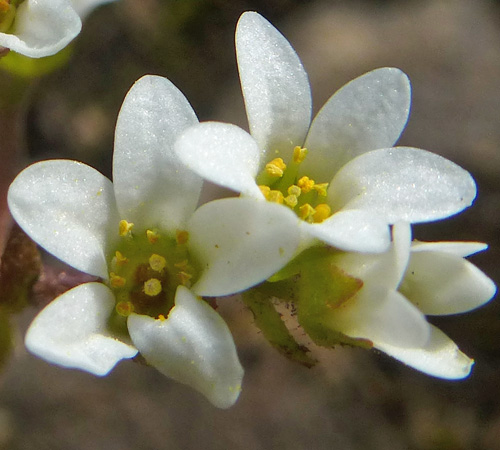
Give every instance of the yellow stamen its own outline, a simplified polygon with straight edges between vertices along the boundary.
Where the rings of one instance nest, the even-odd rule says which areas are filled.
[[[119,288],[123,287],[126,283],[126,279],[125,278],[115,274],[116,273],[111,272],[110,275],[110,283],[113,288]]]
[[[296,195],[290,195],[286,197],[285,196],[284,201],[286,204],[287,205],[293,209],[298,203],[298,200]]]
[[[117,251],[115,253],[115,259],[116,263],[118,266],[122,266],[128,263],[129,261],[129,259],[124,256],[121,252]]]
[[[174,264],[174,266],[182,271],[186,271],[191,269],[191,267],[189,264],[188,260],[187,259],[180,262]]]
[[[176,241],[178,245],[186,244],[189,238],[189,233],[186,231],[181,230],[177,230],[176,233]]]
[[[307,193],[311,191],[313,188],[315,184],[314,180],[313,180],[306,176],[304,176],[299,179],[297,183],[298,187],[302,190],[303,193]]]
[[[131,233],[131,231],[134,225],[133,223],[129,223],[129,222],[125,220],[121,220],[119,223],[119,235],[123,237]]]
[[[265,185],[260,185],[258,186],[264,197],[267,199],[270,191],[271,191],[270,187]]]
[[[190,280],[191,280],[193,276],[190,274],[183,271],[182,271],[178,273],[178,276],[180,284],[187,287],[190,287],[191,284]]]
[[[134,307],[132,303],[128,301],[121,301],[116,304],[115,309],[117,313],[121,316],[127,317],[132,313],[134,312]]]
[[[269,175],[273,177],[282,177],[285,169],[286,169],[286,165],[283,160],[282,158],[275,158],[270,162],[266,165],[265,169],[268,175]]]
[[[281,191],[275,190],[271,190],[268,195],[267,199],[268,201],[276,203],[283,204],[284,200],[284,197]]]
[[[149,296],[155,296],[162,292],[162,287],[161,283],[158,279],[154,278],[152,278],[144,282],[144,293]]]
[[[146,233],[148,241],[152,244],[156,243],[158,241],[159,237],[159,233],[153,230],[147,230]]]
[[[328,190],[329,183],[318,183],[320,184],[315,184],[313,187],[313,189],[317,191],[319,196],[326,196],[327,194],[327,188]]]
[[[324,221],[326,219],[331,216],[331,209],[329,205],[325,204],[320,204],[315,207],[315,212],[313,215],[313,219],[314,223],[320,223]]]
[[[149,259],[149,264],[150,266],[154,271],[161,272],[165,269],[166,265],[166,260],[163,256],[156,254],[152,254]]]
[[[0,13],[6,12],[9,11],[10,7],[9,0],[0,0]]]
[[[163,314],[159,314],[158,319],[158,320],[162,321],[162,322],[166,320],[165,316]]]
[[[298,197],[301,195],[302,191],[297,185],[292,185],[287,189],[288,194]]]
[[[301,163],[305,158],[308,152],[308,150],[299,146],[297,146],[294,148],[293,155],[293,159],[294,163]]]
[[[308,220],[308,218],[312,216],[315,212],[315,209],[308,203],[306,203],[299,208],[299,217],[303,220]]]

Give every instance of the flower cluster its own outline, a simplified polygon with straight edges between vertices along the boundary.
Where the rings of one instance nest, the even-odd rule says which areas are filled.
[[[53,55],[68,45],[80,32],[82,25],[81,20],[87,16],[94,8],[103,3],[108,3],[114,0],[0,0],[0,48],[9,49],[32,58],[39,58]]]
[[[235,31],[238,65],[251,133],[230,124],[211,122],[199,123],[187,100],[167,79],[150,75],[139,80],[127,94],[117,121],[112,182],[89,166],[71,161],[56,160],[37,163],[22,171],[10,187],[8,198],[11,214],[30,237],[61,260],[103,281],[80,285],[57,298],[40,313],[27,331],[26,346],[31,352],[55,364],[105,375],[120,359],[133,358],[138,352],[163,374],[198,389],[217,407],[229,407],[238,399],[243,373],[230,331],[208,299],[241,292],[268,340],[290,357],[311,366],[315,361],[288,331],[274,307],[276,301],[292,302],[300,326],[316,344],[330,347],[340,343],[378,349],[423,372],[442,378],[464,378],[473,364],[448,337],[427,322],[425,316],[466,312],[488,302],[497,290],[492,280],[463,258],[486,248],[485,244],[449,242],[427,243],[411,240],[411,224],[444,219],[470,206],[476,195],[475,182],[467,171],[441,157],[417,148],[394,147],[407,122],[410,106],[410,86],[407,76],[396,68],[382,68],[361,76],[335,93],[311,122],[311,91],[303,66],[289,42],[258,13],[244,13]],[[242,194],[197,205],[204,179]]]

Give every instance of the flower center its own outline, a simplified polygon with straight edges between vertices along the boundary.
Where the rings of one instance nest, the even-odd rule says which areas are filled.
[[[121,316],[127,316],[134,312],[155,317],[166,317],[173,306],[176,289],[180,285],[190,287],[197,275],[197,271],[190,257],[187,246],[189,236],[186,231],[177,231],[175,238],[165,235],[154,229],[138,233],[134,231],[134,224],[122,219],[119,224],[120,241],[114,252],[109,259],[109,285],[115,294],[116,302],[116,312]]]
[[[307,176],[298,177],[298,172],[300,165],[304,160],[307,155],[307,149],[298,146],[294,148],[293,156],[288,165],[284,163],[283,158],[276,158],[269,162],[257,178],[257,182],[265,198],[269,201],[283,204],[294,210],[301,219],[311,223],[320,223],[332,215],[331,209],[329,205],[325,203],[327,193],[328,183],[318,183]]]
[[[8,32],[11,28],[13,24],[15,18],[16,10],[16,6],[18,6],[25,0],[0,0],[0,32],[4,32],[4,33]]]

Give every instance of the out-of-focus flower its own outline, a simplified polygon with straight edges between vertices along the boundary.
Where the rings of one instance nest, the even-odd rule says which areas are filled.
[[[198,296],[222,296],[241,291],[264,280],[278,270],[293,257],[299,242],[295,214],[272,203],[233,198],[214,201],[196,208],[203,180],[183,166],[173,151],[173,142],[180,132],[197,122],[196,115],[183,95],[166,78],[147,76],[138,81],[128,93],[118,117],[113,164],[113,183],[91,167],[72,161],[56,160],[37,163],[24,170],[12,183],[8,196],[9,207],[16,221],[33,240],[63,261],[82,271],[102,278],[104,283],[85,283],[58,297],[37,316],[27,333],[26,345],[31,352],[53,363],[104,375],[121,359],[134,357],[138,350],[149,363],[165,374],[200,391],[217,407],[230,407],[238,397],[243,373],[229,329],[212,307]]]
[[[475,183],[469,173],[442,157],[420,149],[393,146],[406,125],[410,107],[410,84],[406,75],[396,68],[384,68],[372,71],[352,81],[332,96],[311,123],[311,94],[307,75],[297,55],[286,39],[266,20],[256,13],[246,12],[240,18],[236,32],[236,46],[239,72],[251,134],[233,125],[213,122],[202,123],[187,130],[177,141],[176,150],[184,163],[204,178],[243,194],[279,203],[293,210],[302,221],[298,222],[306,242],[317,239],[346,251],[379,252],[386,250],[390,242],[389,224],[402,220],[412,223],[438,220],[457,213],[470,205],[476,194]]]
[[[82,25],[81,20],[87,16],[94,8],[103,3],[108,3],[114,0],[0,0],[0,48],[8,49],[32,58],[39,58],[53,55],[68,45],[80,32]]]
[[[466,312],[476,308],[491,300],[496,291],[495,283],[482,272],[463,258],[487,248],[485,244],[470,242],[445,242],[427,243],[415,241],[411,244],[411,234],[409,224],[399,223],[393,227],[393,241],[388,251],[378,255],[339,252],[327,260],[344,273],[361,281],[359,290],[351,297],[346,298],[335,305],[328,304],[329,299],[325,299],[321,323],[332,331],[356,339],[360,339],[410,366],[433,376],[450,379],[465,378],[470,372],[473,361],[461,352],[453,341],[438,329],[427,322],[424,315],[446,315]],[[300,308],[308,309],[308,299],[300,299]]]

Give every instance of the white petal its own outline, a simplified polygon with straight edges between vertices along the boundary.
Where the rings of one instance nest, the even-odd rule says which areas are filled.
[[[37,243],[63,261],[79,270],[94,275],[107,278],[107,265],[105,257],[107,245],[112,245],[109,239],[109,232],[119,226],[112,184],[108,179],[91,167],[73,161],[61,160],[50,160],[33,164],[21,172],[10,186],[8,197],[9,208],[14,218],[28,235]]]
[[[389,223],[404,221],[412,223],[431,221],[441,219],[457,213],[470,206],[476,195],[475,182],[469,173],[445,158],[423,150],[402,147],[382,149],[363,154],[348,163],[337,173],[329,187],[328,194],[329,203],[334,210],[345,209],[363,209],[376,212],[385,217]]]
[[[261,193],[255,182],[255,178],[259,167],[260,151],[254,139],[245,131],[234,125],[215,122],[205,122],[190,128],[184,132],[175,144],[175,150],[180,160],[190,169],[205,179],[226,188],[249,195],[263,198]]]
[[[79,33],[82,25],[80,18],[73,8],[69,0],[27,0],[18,7],[16,12],[15,27],[12,34],[0,33],[0,45],[32,58],[38,58],[53,55],[69,44]]]
[[[312,174],[314,180],[330,181],[334,175],[343,165],[360,154],[377,149],[391,147],[396,143],[408,120],[411,98],[411,87],[407,76],[397,68],[382,68],[370,72],[350,82],[332,96],[317,115],[313,121],[304,146],[310,151],[301,168],[302,172]]]
[[[188,223],[189,240],[188,244],[191,251],[197,256],[202,268],[202,274],[192,289],[199,295],[212,296],[220,296],[239,292],[263,281],[283,267],[295,254],[299,241],[298,217],[288,208],[278,204],[246,198],[230,198],[207,203],[198,209]]]
[[[303,144],[311,119],[312,102],[308,78],[298,56],[284,36],[265,19],[255,12],[246,12],[241,17],[236,28],[236,49],[239,72],[251,134],[256,140],[261,150],[269,151],[270,159],[280,156],[287,162],[292,153],[294,146]]]
[[[387,250],[390,243],[389,225],[375,213],[359,210],[349,210],[347,211],[341,211],[333,215],[322,223],[314,224],[310,224],[304,221],[299,222],[306,233],[315,237],[330,245],[345,251],[373,253],[379,253]]]
[[[218,408],[228,408],[236,402],[240,392],[243,372],[230,331],[222,318],[204,301],[195,297],[186,287],[180,286],[177,291],[174,307],[166,320],[156,320],[148,316],[132,314],[128,320],[128,327],[132,340],[148,363],[152,365],[165,375],[179,382],[189,385],[203,394]]]
[[[115,304],[115,299],[109,288],[99,283],[86,283],[68,291],[57,298],[41,311],[29,327],[25,340],[26,347],[32,353],[52,363],[65,367],[80,369],[100,376],[105,375],[122,359],[134,357],[138,352],[134,347],[119,340],[111,335],[107,329],[107,322]]]
[[[365,284],[362,289],[356,296],[334,310],[328,319],[329,326],[351,337],[369,339],[377,347],[382,344],[388,343],[392,345],[396,344],[402,347],[421,347],[427,342],[429,335],[429,326],[421,312],[396,291],[389,290],[384,287]]]
[[[387,343],[380,343],[376,347],[382,351],[410,366],[429,375],[446,379],[461,379],[467,377],[470,373],[474,361],[461,352],[453,341],[438,329],[432,325],[430,326],[431,332],[430,339],[426,345],[420,348],[405,348]]]
[[[399,286],[405,274],[410,258],[411,238],[412,240],[411,227],[407,222],[399,222],[394,225],[392,230],[393,240],[391,250],[394,268],[395,268],[394,272],[396,281],[396,286]]]
[[[133,222],[141,223],[145,227],[161,226],[170,230],[180,228],[196,207],[203,181],[183,165],[173,150],[174,143],[180,133],[190,126],[198,123],[195,113],[182,93],[168,79],[157,76],[145,76],[136,82],[127,95],[122,106],[117,123],[115,137],[115,149],[113,163],[113,177],[118,207],[123,219]]]
[[[421,310],[425,315],[443,315],[461,313],[474,309],[488,302],[496,294],[496,287],[493,281],[475,266],[462,258],[453,254],[434,251],[425,251],[412,253],[405,277],[400,288],[401,292]]]
[[[76,11],[82,20],[94,9],[99,6],[103,4],[110,3],[116,0],[71,0],[73,7]]]
[[[455,242],[451,241],[449,242],[445,241],[439,242],[426,242],[414,241],[411,248],[411,252],[433,251],[447,253],[462,257],[467,257],[479,252],[486,250],[489,246],[487,244],[478,242]]]

